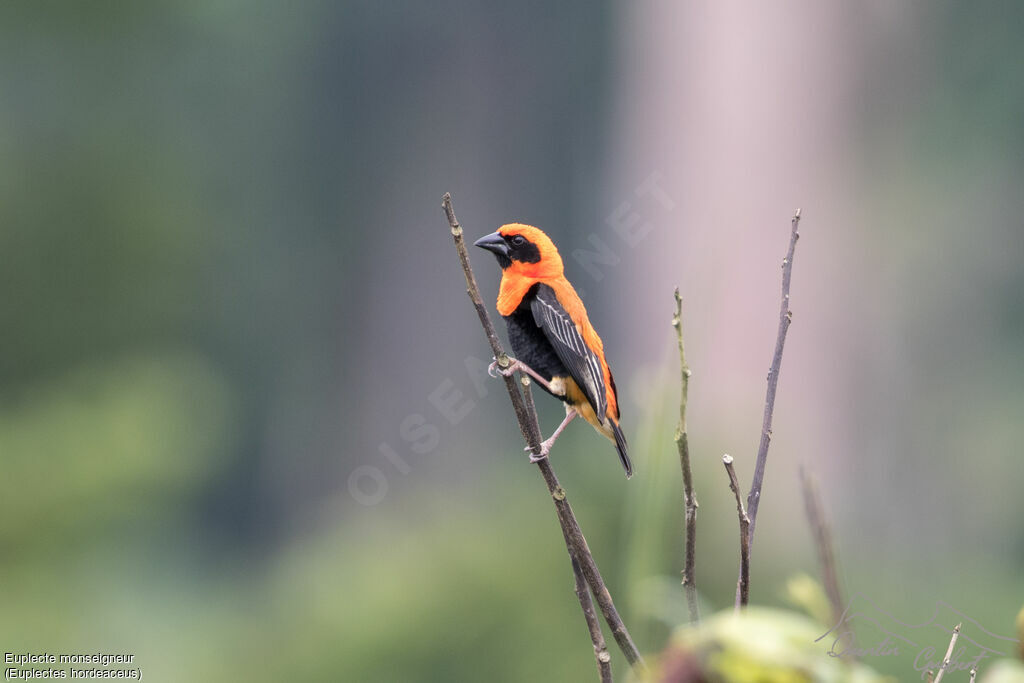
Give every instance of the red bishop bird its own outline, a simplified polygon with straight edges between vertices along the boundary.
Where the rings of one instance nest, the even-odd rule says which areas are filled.
[[[508,368],[498,370],[506,375],[518,370],[529,374],[547,391],[564,402],[567,416],[550,438],[543,442],[540,457],[546,457],[553,443],[569,423],[578,415],[614,443],[628,479],[633,472],[625,437],[620,427],[616,386],[604,353],[602,341],[590,322],[580,297],[564,275],[562,260],[553,242],[541,229],[523,224],[509,224],[476,241],[475,245],[494,253],[503,271],[496,308],[505,320],[515,359]]]

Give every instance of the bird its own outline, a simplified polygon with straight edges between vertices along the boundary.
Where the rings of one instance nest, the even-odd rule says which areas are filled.
[[[497,360],[490,366],[506,376],[518,370],[532,376],[549,394],[563,400],[567,416],[552,435],[542,443],[540,453],[531,457],[532,463],[547,456],[556,439],[576,416],[580,416],[614,444],[628,479],[633,475],[633,468],[625,436],[619,424],[620,414],[615,382],[605,356],[603,342],[591,323],[579,295],[564,275],[564,264],[554,242],[539,228],[519,223],[510,223],[477,240],[473,245],[494,253],[502,272],[496,309],[505,320],[514,358],[506,368],[498,367]]]

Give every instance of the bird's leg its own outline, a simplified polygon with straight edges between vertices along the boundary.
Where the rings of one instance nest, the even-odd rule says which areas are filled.
[[[535,463],[542,459],[547,458],[551,448],[558,437],[566,427],[577,415],[576,409],[568,409],[565,418],[559,426],[551,436],[540,444],[540,454],[530,454],[530,462]],[[525,450],[530,451],[529,446]]]
[[[523,372],[531,377],[550,392],[557,395],[549,381],[540,376],[537,372],[517,359],[510,358],[510,363],[506,368],[502,368],[496,360],[489,365],[488,372],[489,376],[496,377],[498,373],[504,376],[509,376],[518,370]]]

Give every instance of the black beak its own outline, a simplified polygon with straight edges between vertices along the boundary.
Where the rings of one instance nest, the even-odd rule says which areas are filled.
[[[501,257],[508,258],[509,254],[509,248],[502,235],[498,232],[494,232],[479,239],[473,245],[490,251]]]

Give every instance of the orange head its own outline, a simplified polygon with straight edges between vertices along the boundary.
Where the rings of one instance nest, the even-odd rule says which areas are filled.
[[[499,230],[476,241],[474,245],[488,250],[494,253],[504,273],[538,280],[559,277],[563,274],[563,263],[556,247],[549,237],[539,228],[523,224],[513,223],[502,226]]]

